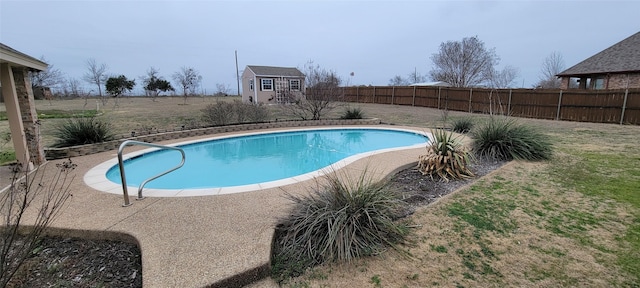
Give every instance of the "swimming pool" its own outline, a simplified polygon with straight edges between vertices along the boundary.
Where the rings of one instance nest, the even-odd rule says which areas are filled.
[[[402,149],[424,147],[428,140],[427,134],[415,131],[384,128],[323,128],[321,129],[298,129],[279,132],[265,132],[249,133],[237,136],[217,137],[172,145],[181,147],[186,152],[186,161],[183,167],[148,183],[145,187],[145,196],[175,196],[216,194],[248,191],[284,185],[312,178],[323,174],[325,169],[338,169],[356,160],[373,154]],[[134,189],[144,180],[176,165],[181,160],[179,151],[147,149],[125,155],[125,168],[128,186]],[[120,174],[116,160],[110,160],[91,169],[85,176],[85,182],[96,189],[114,193],[122,193]],[[147,194],[148,189],[156,193]]]

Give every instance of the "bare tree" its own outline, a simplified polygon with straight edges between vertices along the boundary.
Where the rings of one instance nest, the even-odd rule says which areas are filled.
[[[297,99],[293,105],[287,105],[291,114],[304,120],[319,120],[332,110],[338,106],[344,95],[344,89],[340,86],[342,81],[337,75],[335,71],[323,69],[318,65],[314,65],[313,61],[308,61],[302,70],[305,75],[305,83],[308,88],[305,94],[305,99]]]
[[[45,177],[44,166],[39,167],[34,173],[28,172],[17,164],[13,168],[13,173],[8,190],[0,193],[0,214],[3,218],[4,225],[0,228],[0,236],[2,240],[0,254],[0,287],[6,287],[21,265],[28,259],[39,244],[45,230],[58,215],[71,195],[69,184],[73,177],[68,174],[77,166],[70,160],[56,165],[57,173],[51,177]],[[28,210],[37,214],[27,224],[26,215]],[[27,230],[21,226],[28,226]]]
[[[221,83],[217,83],[216,86],[216,93],[213,95],[218,96],[228,96],[231,90],[231,89],[228,85]]]
[[[472,87],[482,84],[488,80],[489,73],[499,61],[499,57],[495,54],[495,49],[487,49],[482,41],[476,37],[467,37],[460,41],[449,41],[441,44],[439,52],[431,56],[434,67],[429,73],[433,81],[443,81],[448,83],[455,87]]]
[[[64,84],[64,80],[63,73],[58,69],[54,68],[54,64],[48,64],[47,70],[37,72],[33,71],[29,71],[29,76],[33,90],[41,89],[46,88],[57,88],[63,84]],[[47,63],[47,61],[43,55],[40,59],[40,61]]]
[[[399,75],[397,75],[395,76],[389,80],[389,82],[388,86],[405,86],[409,85],[409,81],[401,76]]]
[[[517,68],[513,67],[514,66],[507,65],[500,71],[493,69],[489,72],[488,79],[491,88],[499,89],[508,88],[510,87],[518,76],[519,72]]]
[[[65,86],[64,91],[65,96],[70,97],[80,97],[84,94],[84,90],[80,84],[79,80],[75,78],[69,78],[64,85]]]
[[[561,85],[561,81],[556,75],[563,71],[565,66],[563,56],[558,52],[554,51],[545,58],[542,64],[541,69],[541,76],[538,82],[535,86],[536,88],[551,89],[559,89]]]
[[[427,82],[427,77],[416,71],[414,71],[410,73],[409,74],[407,77],[407,82],[411,82],[408,84],[415,83]]]
[[[197,88],[202,80],[202,76],[200,75],[198,71],[193,68],[189,67],[182,67],[180,71],[174,73],[173,78],[180,86],[183,90],[184,102],[186,104],[187,97],[189,93],[194,94]]]
[[[99,96],[102,100],[105,105],[109,98],[104,97],[102,93],[102,87],[103,83],[107,80],[108,75],[106,75],[107,65],[103,63],[99,65],[96,63],[95,59],[91,58],[86,61],[86,67],[88,71],[83,75],[83,79],[87,82],[91,84],[95,84],[98,89]]]

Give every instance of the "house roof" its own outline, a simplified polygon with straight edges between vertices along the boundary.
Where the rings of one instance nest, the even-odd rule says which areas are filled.
[[[257,76],[272,76],[283,77],[281,76],[288,77],[303,77],[305,76],[301,71],[294,67],[284,67],[262,66],[255,66],[251,65],[246,67],[251,70]]]
[[[35,58],[23,53],[8,46],[0,42],[0,63],[9,63],[15,66],[20,66],[29,68],[29,69],[42,71],[47,69],[47,64]]]
[[[640,31],[606,49],[596,54],[558,74],[555,76],[573,76],[590,74],[620,73],[625,72],[640,71]]]

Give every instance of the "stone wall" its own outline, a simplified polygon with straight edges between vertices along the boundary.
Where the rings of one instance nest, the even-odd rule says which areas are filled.
[[[122,142],[126,140],[133,140],[153,143],[161,141],[185,138],[196,136],[211,135],[221,133],[275,128],[296,127],[323,126],[352,125],[377,125],[381,123],[380,119],[344,119],[313,120],[303,121],[280,121],[264,123],[244,124],[221,126],[168,132],[132,137],[100,143],[60,148],[45,148],[45,153],[48,160],[67,158],[93,154],[106,151],[118,149]]]
[[[34,165],[38,165],[43,163],[45,159],[40,137],[39,124],[37,120],[37,115],[32,88],[26,68],[16,67],[11,67],[15,84],[16,93],[21,115],[30,158]]]

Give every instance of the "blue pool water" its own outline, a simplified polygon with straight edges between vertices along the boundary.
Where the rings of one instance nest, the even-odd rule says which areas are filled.
[[[170,189],[187,189],[210,188],[246,185],[279,180],[296,176],[319,170],[354,155],[384,149],[397,148],[427,143],[428,139],[425,135],[397,130],[359,129],[334,129],[281,132],[216,139],[179,146],[184,149],[186,156],[185,166],[177,170],[148,183],[145,188]],[[181,159],[179,151],[163,150],[144,154],[125,161],[125,170],[128,186],[137,186],[146,179],[163,172],[178,164]],[[119,168],[116,164],[108,170],[106,176],[110,181],[121,184]]]

